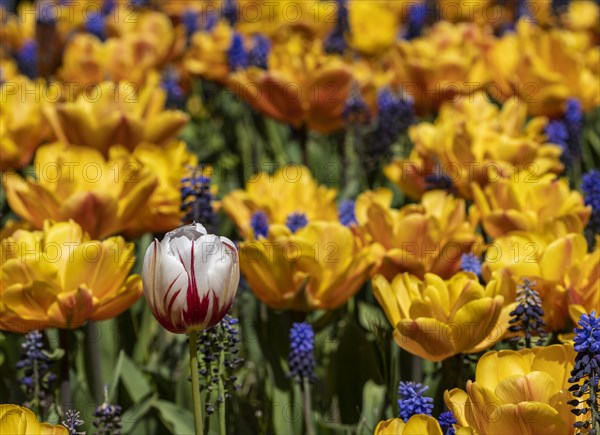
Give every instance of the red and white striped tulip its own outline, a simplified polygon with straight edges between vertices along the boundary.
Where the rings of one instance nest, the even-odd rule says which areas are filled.
[[[238,252],[233,242],[226,238],[209,234],[201,224],[189,224],[167,233],[162,241],[155,240],[147,249],[144,260],[142,276],[145,297],[154,316],[164,328],[174,333],[182,333],[207,329],[217,324],[228,312],[233,302],[239,283],[240,276]]]

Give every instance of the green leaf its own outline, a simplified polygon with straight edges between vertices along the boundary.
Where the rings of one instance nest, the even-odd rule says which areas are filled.
[[[194,420],[193,412],[167,401],[159,400],[153,403],[154,408],[158,409],[160,419],[171,432],[172,434],[181,435],[195,435]]]
[[[361,415],[360,424],[365,427],[368,433],[372,433],[377,424],[380,420],[385,403],[386,387],[383,385],[379,385],[370,380],[365,383],[363,390],[363,407]]]
[[[151,393],[151,389],[142,372],[133,362],[129,357],[123,354],[122,365],[122,372],[123,376],[121,378],[133,402],[138,402]]]
[[[109,390],[109,400],[115,400],[116,389],[118,385],[121,375],[123,364],[124,358],[126,357],[125,353],[123,349],[121,349],[114,371]]]
[[[147,413],[149,411],[156,401],[158,396],[154,395],[143,402],[135,404],[124,412],[121,417],[122,427],[122,433],[134,433],[134,428]]]
[[[381,309],[375,306],[359,301],[358,306],[358,312],[359,322],[363,328],[371,332],[375,332],[377,328],[378,329],[389,329],[389,323],[385,315]]]

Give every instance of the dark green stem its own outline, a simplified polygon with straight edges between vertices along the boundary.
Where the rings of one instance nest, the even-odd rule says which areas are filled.
[[[204,435],[202,404],[200,394],[200,389],[198,367],[197,347],[198,333],[192,330],[189,334],[189,349],[190,365],[191,383],[193,403],[193,409],[196,435]]]
[[[88,377],[92,382],[90,386],[91,394],[96,403],[102,403],[104,383],[103,384],[100,360],[99,337],[97,333],[97,323],[89,321],[85,327],[85,361],[86,369],[88,372]]]
[[[225,375],[225,350],[221,348],[219,359],[219,376],[218,381],[219,397],[221,398],[221,402],[219,404],[219,423],[220,435],[227,435],[226,422],[226,401],[224,384],[223,379]]]
[[[305,377],[301,386],[302,395],[303,403],[303,413],[305,425],[305,431],[306,435],[315,435],[315,431],[314,429],[312,415],[311,392],[310,380]]]
[[[63,329],[59,329],[59,343],[64,352],[60,365],[60,401],[63,413],[71,407],[72,403],[72,391],[70,381],[70,358],[69,335],[69,330]]]

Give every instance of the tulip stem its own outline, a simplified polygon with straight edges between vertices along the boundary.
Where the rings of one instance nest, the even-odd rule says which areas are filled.
[[[70,382],[70,366],[69,343],[69,331],[65,329],[59,329],[59,343],[64,352],[60,365],[60,394],[62,409],[63,413],[71,407],[72,401],[72,392]]]
[[[303,403],[303,410],[305,425],[305,433],[308,435],[314,435],[315,433],[313,426],[312,414],[311,395],[311,390],[310,381],[307,377],[303,377],[302,382],[301,388]]]
[[[218,380],[219,398],[222,400],[219,404],[219,423],[220,435],[227,435],[226,424],[226,401],[224,384],[223,379],[224,374],[225,370],[225,350],[221,348],[219,359],[219,376]]]
[[[92,382],[90,388],[93,397],[97,404],[102,403],[103,397],[103,388],[102,374],[100,364],[100,360],[99,337],[97,333],[97,326],[96,322],[89,321],[85,327],[85,344],[86,350],[85,355],[86,369],[88,372],[88,380],[91,377]]]
[[[195,426],[195,431],[196,435],[204,435],[203,422],[203,416],[201,399],[200,394],[199,376],[198,369],[197,344],[198,335],[196,331],[191,331],[189,334],[189,346],[190,368],[192,390],[193,406]]]

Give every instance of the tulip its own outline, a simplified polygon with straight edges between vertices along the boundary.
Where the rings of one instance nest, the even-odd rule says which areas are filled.
[[[570,386],[568,380],[574,365],[575,355],[572,345],[553,345],[546,347],[539,347],[517,351],[506,350],[489,352],[482,356],[477,365],[474,382],[468,381],[466,391],[459,389],[447,390],[444,396],[446,404],[457,418],[458,425],[471,427],[480,434],[565,435],[574,434],[575,430],[571,425],[580,418],[571,413],[571,407],[567,402],[574,398],[568,390]]]
[[[383,2],[366,2],[359,0],[350,0],[348,3],[348,18],[349,20],[351,45],[359,51],[366,54],[377,54],[386,49],[390,48],[396,39],[398,31],[398,17],[390,12],[389,6]],[[406,9],[408,4],[404,3]]]
[[[530,115],[555,117],[562,116],[567,98],[575,98],[579,100],[584,111],[592,110],[600,104],[600,80],[598,68],[592,69],[587,63],[587,57],[598,50],[587,37],[581,38],[567,30],[553,29],[546,30],[522,19],[517,25],[515,33],[507,33],[493,45],[488,54],[489,66],[494,75],[495,85],[488,90],[493,98],[503,101],[513,97],[518,97],[526,103]]]
[[[140,209],[146,206],[158,183],[157,178],[125,149],[119,146],[110,148],[107,160],[96,150],[87,147],[67,146],[61,143],[42,146],[38,151],[34,163],[36,179],[30,178],[24,179],[14,173],[7,173],[5,177],[5,188],[8,202],[14,212],[29,222],[36,228],[41,229],[46,218],[58,221],[74,220],[93,238],[101,239],[125,230],[137,220]]]
[[[399,274],[390,282],[381,275],[376,275],[372,281],[374,294],[394,329],[394,337],[398,345],[405,350],[430,361],[440,361],[460,353],[477,353],[493,345],[502,338],[508,327],[508,309],[503,309],[504,296],[495,294],[493,287],[483,287],[473,273],[461,272],[446,281],[434,274],[426,274],[423,281],[410,273]]]
[[[53,97],[43,81],[32,81],[23,76],[10,77],[10,67],[6,78],[4,75],[4,65],[2,65],[2,78],[5,82],[0,85],[0,100],[2,104],[2,111],[0,111],[0,170],[16,169],[29,164],[38,146],[50,138],[50,130],[43,116],[42,111],[49,99]]]
[[[126,82],[134,85],[138,88],[158,80],[158,74],[150,60],[146,58],[141,58],[142,54],[152,53],[152,50],[140,50],[132,40],[126,40],[119,38],[111,38],[104,42],[91,34],[84,33],[75,35],[67,44],[64,51],[62,65],[56,73],[62,82],[68,84],[71,88],[66,88],[64,93],[67,101],[72,101],[83,91],[90,91],[94,86],[108,80],[112,82]],[[94,100],[98,98],[99,94],[92,96]],[[98,92],[95,88],[93,92]]]
[[[426,36],[407,41],[399,41],[385,61],[396,73],[395,84],[404,88],[414,99],[416,111],[422,116],[437,110],[444,101],[452,101],[463,95],[469,95],[485,86],[491,79],[484,61],[484,53],[492,42],[492,36],[474,24],[470,23],[453,24],[446,22],[439,22],[430,28]]]
[[[343,127],[343,116],[344,105],[349,93],[353,77],[351,67],[338,57],[323,53],[322,44],[319,40],[307,40],[298,35],[293,35],[285,42],[273,46],[269,55],[269,71],[253,67],[230,74],[228,78],[228,87],[260,112],[277,120],[298,127],[304,125],[313,130],[325,133],[334,131]]]
[[[441,190],[427,192],[422,199],[421,204],[409,204],[399,210],[391,209],[392,192],[387,189],[379,189],[378,191],[362,193],[357,199],[357,219],[360,226],[360,232],[382,248],[385,253],[378,272],[390,280],[398,273],[409,272],[422,278],[426,272],[436,273],[443,278],[448,278],[460,269],[460,256],[478,247],[480,238],[475,233],[476,222],[467,218],[465,202]]]
[[[442,106],[438,117],[434,123],[423,122],[409,128],[409,136],[415,145],[408,159],[403,160],[397,159],[385,168],[385,174],[411,197],[418,198],[429,188],[435,187],[434,179],[446,176],[458,194],[466,198],[473,198],[472,182],[482,187],[504,178],[512,177],[525,183],[535,182],[542,174],[562,172],[563,166],[560,161],[561,146],[547,143],[544,130],[547,121],[543,118],[534,118],[526,121],[526,105],[514,99],[508,100],[500,110],[481,92],[468,99],[462,99]]]
[[[377,259],[371,247],[363,245],[359,239],[355,237],[350,229],[336,222],[313,221],[293,234],[286,226],[275,224],[270,226],[267,238],[244,242],[240,246],[240,263],[242,272],[256,296],[268,305],[276,309],[306,311],[337,308],[357,292],[372,272]]]
[[[238,189],[231,192],[223,199],[222,203],[224,210],[234,222],[240,233],[244,238],[249,239],[255,238],[251,224],[251,217],[258,212],[265,212],[269,224],[285,224],[291,213],[303,213],[309,222],[316,220],[338,221],[338,214],[335,202],[336,190],[317,184],[308,168],[300,165],[289,165],[278,170],[272,175],[265,172],[261,172],[255,175],[247,182],[245,190]]]
[[[442,430],[437,420],[431,416],[420,414],[416,414],[409,419],[406,423],[400,418],[395,418],[379,422],[374,431],[374,435],[443,435]],[[455,426],[455,435],[476,435],[472,428],[461,427]]]
[[[240,11],[258,10],[257,16],[252,13],[240,13],[236,27],[243,33],[249,35],[259,33],[263,33],[273,40],[281,39],[292,33],[298,33],[306,35],[311,39],[320,39],[331,30],[335,15],[335,7],[331,4],[324,3],[318,0],[308,0],[299,2],[292,0],[281,0],[274,2],[267,0],[237,0]]]
[[[173,140],[189,119],[184,113],[173,110],[164,110],[166,92],[155,85],[149,85],[139,89],[134,84],[126,82],[103,82],[89,90],[90,94],[80,94],[74,102],[57,103],[45,109],[45,115],[58,139],[68,144],[88,146],[96,149],[106,156],[110,147],[114,145],[121,145],[132,151],[142,140],[161,145]]]
[[[42,423],[38,422],[37,417],[34,412],[27,408],[11,404],[2,404],[0,407],[0,433],[14,435],[68,435],[68,431],[66,427],[61,425],[52,425],[48,423]]]
[[[597,299],[598,271],[598,250],[591,253],[587,253],[587,243],[582,234],[574,233],[558,236],[548,233],[543,234],[519,232],[515,232],[497,239],[488,248],[482,270],[483,277],[487,280],[495,278],[498,288],[497,292],[503,295],[507,302],[515,301],[517,286],[525,277],[536,283],[534,287],[541,296],[547,332],[564,329],[568,314],[568,293],[574,304],[590,303],[591,310],[596,307],[592,304]]]
[[[134,158],[157,177],[158,185],[148,200],[145,207],[139,210],[136,219],[132,220],[127,227],[126,234],[131,237],[136,237],[146,232],[163,233],[180,225],[183,214],[181,210],[181,180],[188,175],[191,167],[196,167],[198,163],[196,155],[190,153],[186,148],[185,142],[173,141],[162,147],[148,143],[142,143],[136,147],[132,154]]]
[[[225,82],[229,69],[227,52],[230,47],[233,36],[233,29],[224,22],[219,22],[212,31],[208,32],[203,31],[197,32],[192,36],[191,45],[185,54],[184,65],[189,74],[200,77],[204,79],[220,82]]]
[[[239,265],[237,248],[229,239],[207,233],[205,228],[200,224],[190,224],[167,233],[162,241],[155,240],[148,248],[145,255],[142,271],[145,297],[149,307],[157,321],[167,330],[174,333],[183,333],[208,329],[216,325],[227,313],[232,306],[239,282]]]
[[[76,329],[88,320],[99,321],[114,317],[129,308],[142,294],[142,283],[139,275],[128,276],[135,260],[133,243],[126,243],[122,237],[112,237],[102,241],[91,240],[79,225],[72,221],[55,223],[45,220],[42,231],[18,230],[1,242],[0,319],[0,329],[16,332],[22,332],[50,327]]]
[[[477,183],[471,184],[475,203],[482,218],[483,227],[488,235],[495,238],[506,234],[512,231],[534,231],[546,228],[552,233],[582,232],[588,221],[591,213],[591,208],[584,205],[583,197],[578,191],[570,191],[567,178],[557,179],[551,174],[546,174],[534,180],[529,180],[525,177],[512,177],[488,184],[483,190]]]
[[[579,252],[577,256],[578,260],[572,262],[570,269],[569,267],[564,281],[567,291],[567,297],[569,304],[569,314],[573,323],[577,323],[583,313],[590,313],[600,307],[600,236],[596,235],[595,249],[590,253]]]

